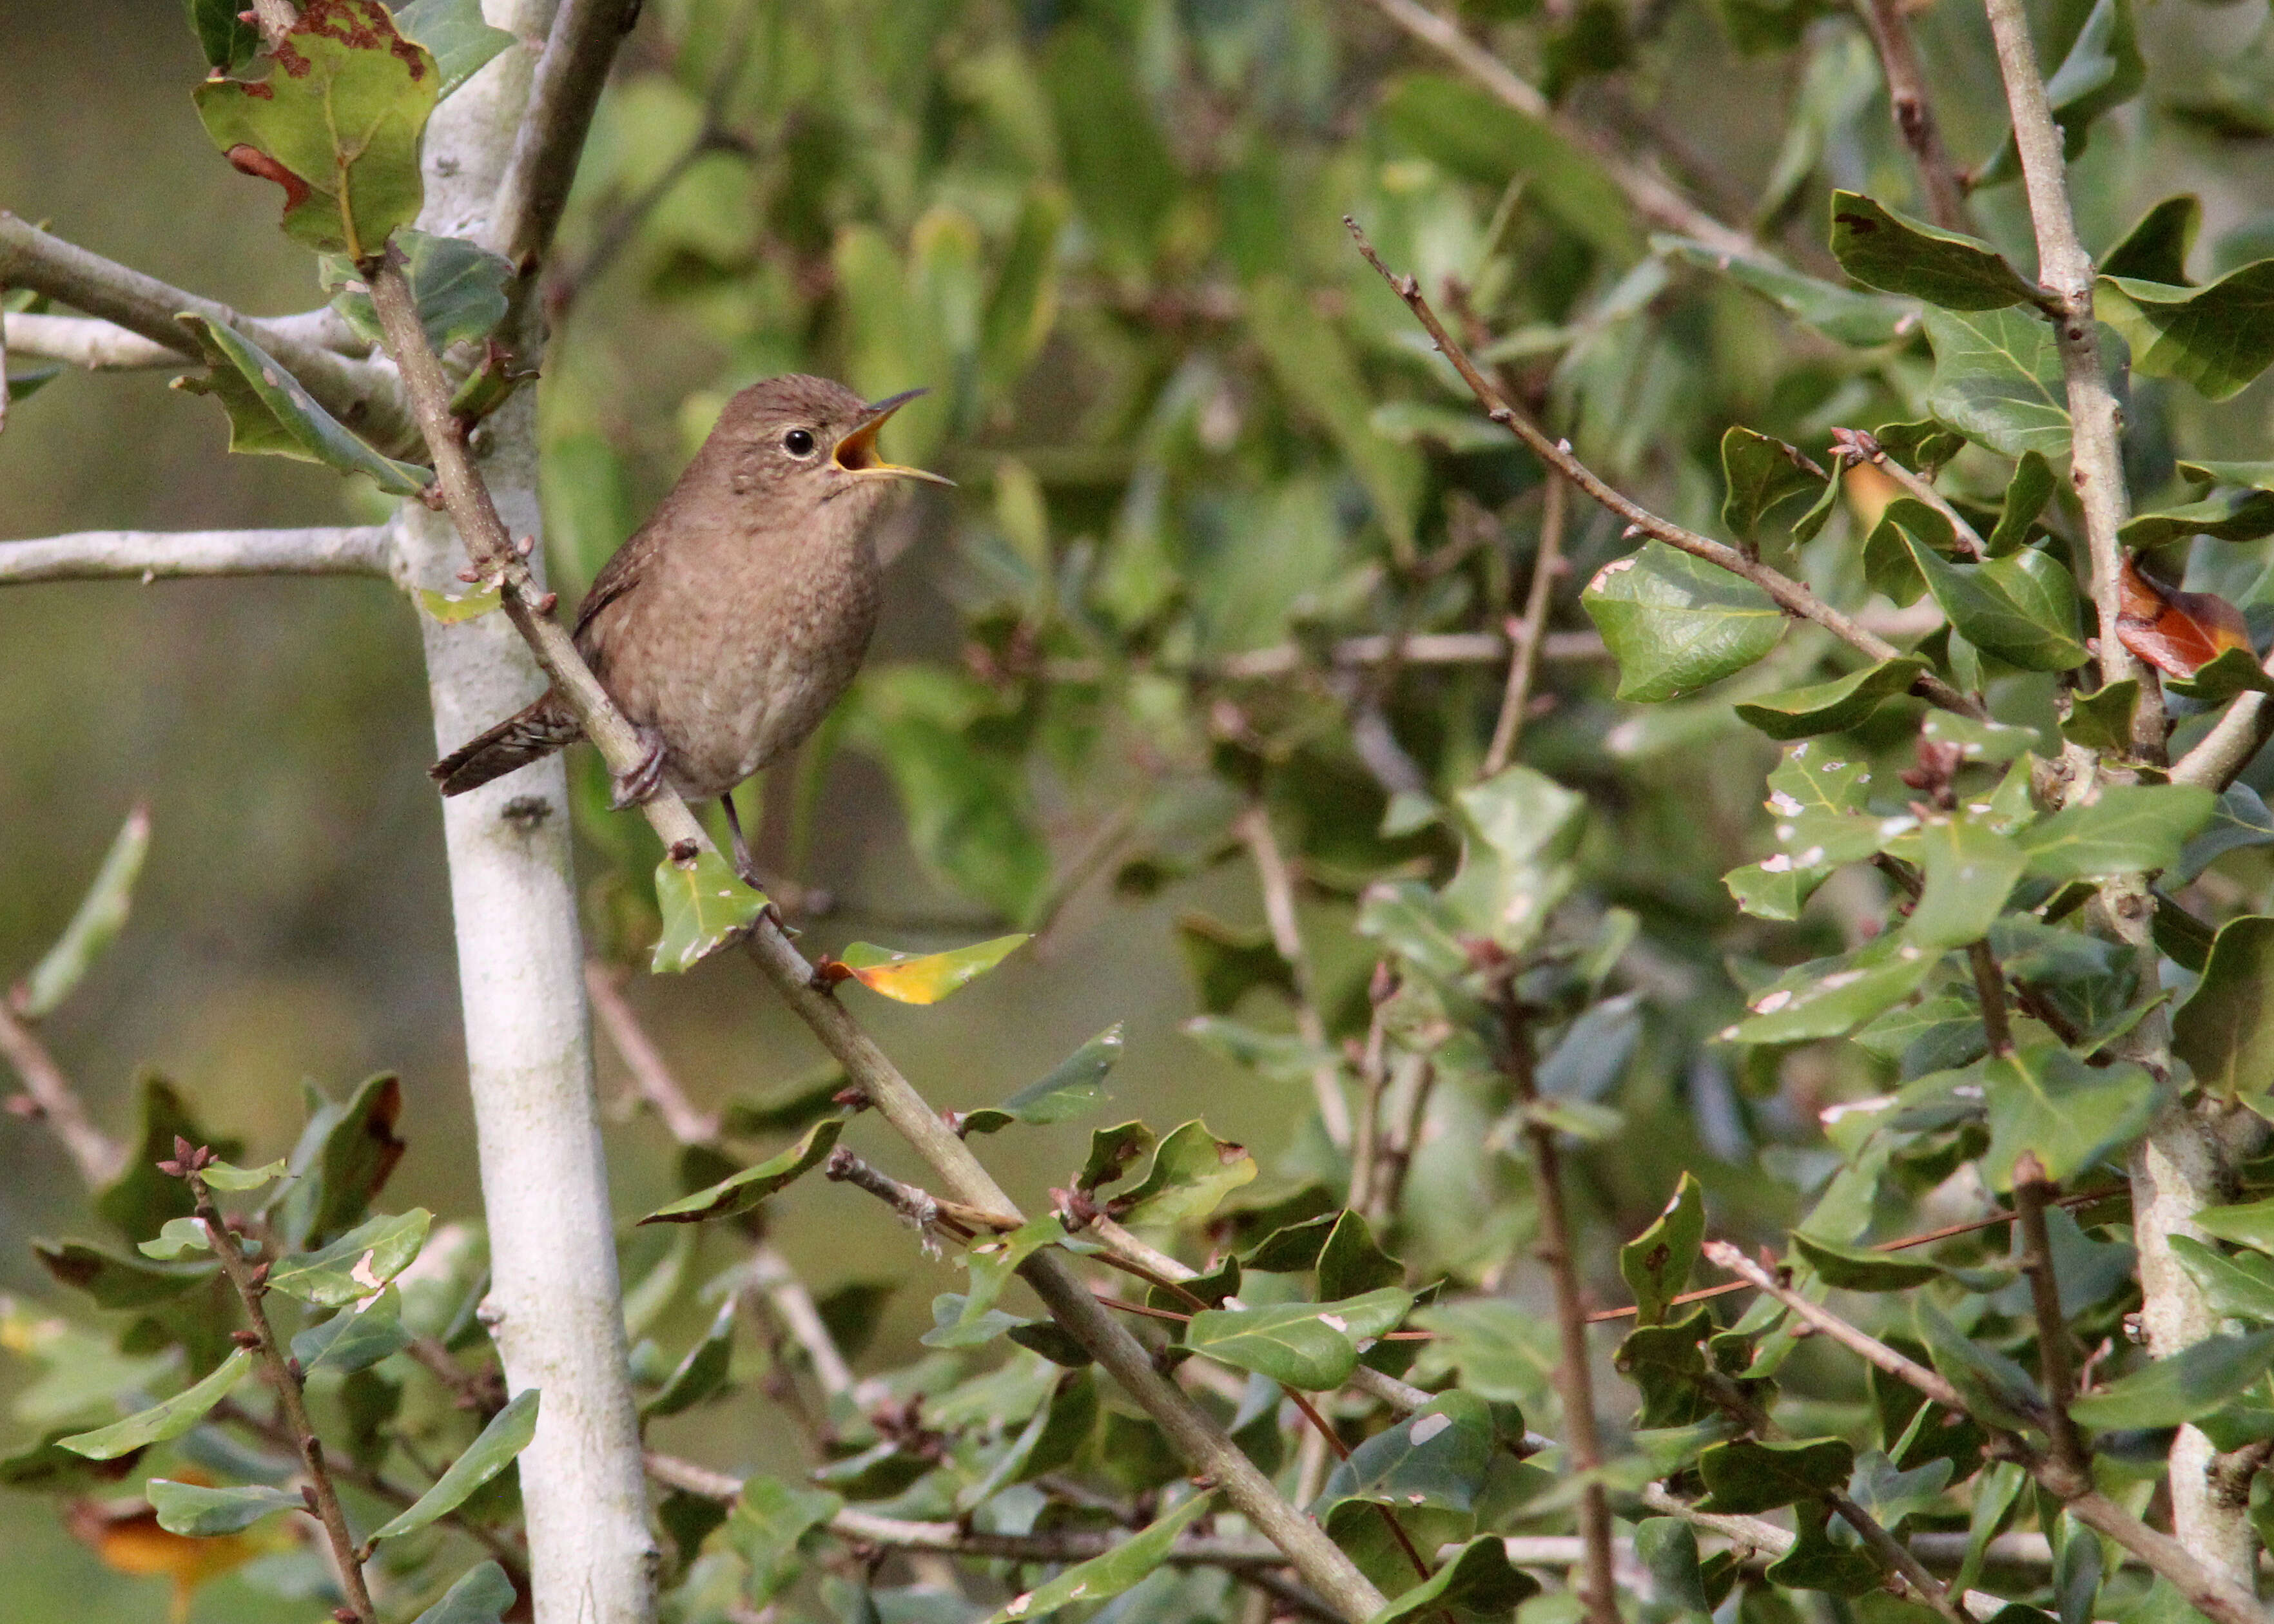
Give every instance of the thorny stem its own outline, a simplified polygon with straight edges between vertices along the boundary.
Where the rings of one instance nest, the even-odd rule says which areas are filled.
[[[1446,329],[1412,275],[1392,274],[1353,218],[1344,221],[1365,258],[1407,304],[1439,350],[1455,367],[1491,419],[1510,429],[1538,457],[1590,497],[1627,522],[1630,536],[1648,536],[1759,585],[1788,616],[1814,621],[1877,663],[1896,658],[1900,652],[1892,643],[1823,601],[1808,586],[1725,544],[1688,530],[1644,508],[1597,476],[1573,455],[1567,442],[1554,440],[1506,399]],[[1930,673],[1918,678],[1911,690],[1938,706],[1976,719],[1985,719],[1981,704]]]
[[[1549,1268],[1553,1281],[1560,1339],[1560,1359],[1555,1376],[1562,1409],[1566,1453],[1575,1473],[1593,1474],[1604,1459],[1595,1414],[1585,1318],[1564,1201],[1560,1156],[1554,1129],[1532,1113],[1539,1098],[1527,1013],[1511,983],[1501,995],[1506,1069],[1526,1120],[1524,1132],[1530,1147],[1540,1237],[1536,1254]],[[1619,1624],[1608,1503],[1601,1484],[1590,1481],[1581,1492],[1577,1516],[1587,1554],[1585,1605],[1594,1624]]]
[[[2075,1390],[2075,1374],[2071,1363],[2068,1330],[2061,1305],[2045,1214],[2053,1190],[2041,1162],[2032,1151],[2023,1150],[2013,1169],[2014,1193],[2022,1242],[2022,1268],[2029,1278],[2038,1332],[2040,1366],[2044,1394],[2047,1432],[2055,1462],[2089,1483],[2090,1458],[2067,1408]]]
[[[1994,1056],[2009,1056],[2014,1049],[2006,1002],[2003,974],[1986,939],[1975,941],[1968,949],[1969,963],[1976,986],[1988,1047]]]
[[[267,1267],[252,1267],[217,1210],[209,1189],[196,1169],[203,1164],[191,1147],[178,1140],[175,1166],[187,1180],[211,1246],[246,1313],[257,1349],[276,1394],[291,1440],[308,1475],[312,1507],[327,1535],[349,1605],[358,1624],[378,1624],[378,1614],[365,1583],[358,1548],[340,1505],[320,1441],[312,1427],[303,1399],[300,1373],[279,1342],[264,1307]]]
[[[1259,801],[1248,807],[1235,823],[1235,831],[1249,851],[1257,873],[1268,924],[1276,951],[1289,966],[1296,985],[1295,1016],[1299,1035],[1314,1049],[1328,1054],[1325,1028],[1314,997],[1309,968],[1297,916],[1292,874],[1273,831],[1267,808]],[[1352,1123],[1341,1083],[1340,1066],[1329,1054],[1313,1071],[1314,1094],[1328,1137],[1339,1148],[1352,1144]]]
[[[1568,502],[1565,480],[1551,470],[1545,480],[1540,543],[1534,562],[1520,630],[1511,628],[1512,652],[1502,703],[1480,774],[1488,778],[1504,769],[1511,758],[1524,723],[1554,587],[1562,569],[1562,550]]]
[[[1933,223],[1947,231],[1971,232],[1972,227],[1963,177],[1947,152],[1932,109],[1902,0],[1858,0],[1858,10],[1871,34],[1881,63],[1896,129],[1910,150],[1924,187]]]

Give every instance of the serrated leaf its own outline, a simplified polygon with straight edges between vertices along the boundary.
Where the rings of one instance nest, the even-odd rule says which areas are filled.
[[[1185,1344],[1195,1352],[1305,1390],[1327,1390],[1346,1382],[1358,1360],[1357,1342],[1375,1338],[1394,1327],[1414,1304],[1412,1293],[1387,1287],[1355,1298],[1317,1304],[1299,1303],[1250,1309],[1209,1310],[1195,1314],[1186,1327]]]
[[[1906,694],[1929,665],[1924,658],[1904,655],[1834,680],[1736,701],[1736,714],[1770,738],[1783,741],[1846,730],[1862,724],[1886,699]]]
[[[982,1108],[964,1115],[960,1125],[965,1133],[993,1133],[1014,1122],[1035,1125],[1049,1125],[1067,1121],[1092,1110],[1110,1097],[1103,1089],[1104,1079],[1120,1056],[1124,1046],[1123,1026],[1118,1022],[1090,1040],[1049,1073],[996,1107]]]
[[[2197,786],[2152,785],[2108,786],[2090,804],[2066,808],[2020,831],[2014,838],[2029,857],[2029,872],[2043,878],[2065,881],[2167,868],[2176,862],[2186,840],[2208,824],[2217,801],[2211,790]]]
[[[2030,310],[2008,308],[1966,314],[1930,308],[1924,318],[1936,361],[1926,402],[1937,419],[2001,454],[2017,457],[2033,449],[2055,461],[2067,457],[2071,433],[2065,380],[2050,324]]]
[[[2084,1425],[2097,1428],[2144,1429],[2180,1425],[2210,1413],[2257,1381],[2274,1363],[2274,1329],[2242,1336],[2212,1335],[2171,1357],[2158,1359],[2069,1404],[2072,1417]]]
[[[2010,1056],[1990,1057],[1979,1068],[1988,1105],[1991,1142],[1977,1164],[1984,1181],[2001,1194],[2012,1189],[2014,1163],[2024,1151],[2033,1152],[2053,1183],[2066,1183],[2144,1132],[2163,1098],[2153,1075],[2128,1061],[2095,1069],[2056,1042],[2024,1047]]]
[[[198,1538],[238,1532],[261,1518],[279,1511],[305,1509],[299,1493],[260,1485],[215,1487],[153,1477],[145,1484],[145,1492],[160,1527],[170,1533]]]
[[[1030,936],[1019,933],[942,952],[917,955],[898,952],[863,943],[848,944],[838,960],[863,987],[900,1002],[925,1006],[938,1002],[991,970]]]
[[[1767,1442],[1742,1439],[1712,1447],[1700,1456],[1698,1470],[1709,1492],[1698,1508],[1720,1513],[1758,1514],[1844,1490],[1855,1466],[1855,1448],[1842,1440],[1826,1439],[1814,1440]]]
[[[268,1279],[269,1287],[319,1307],[342,1305],[377,1293],[414,1260],[425,1239],[433,1216],[425,1208],[414,1208],[402,1214],[372,1217],[315,1252],[290,1254],[276,1260]]]
[[[2274,361],[2274,260],[2260,260],[2201,288],[2173,287],[2129,277],[2102,276],[2096,285],[2095,314],[2122,335],[2131,346],[2133,365],[2142,374],[2183,379],[2210,401],[2224,401],[2242,390]]]
[[[1948,310],[1977,311],[1999,309],[2038,298],[2038,290],[1984,242],[1920,222],[1856,192],[1835,190],[1832,196],[1830,246],[1844,270],[1858,282]]]
[[[2274,1087],[2274,917],[2244,916],[2229,921],[2219,928],[2199,983],[2172,1017],[2172,1052],[2190,1064],[2198,1085],[2225,1098],[2263,1094]]]
[[[151,821],[147,808],[138,806],[127,816],[95,876],[65,929],[12,995],[12,1007],[22,1018],[35,1020],[53,1012],[78,987],[94,961],[114,942],[127,921],[134,886],[147,852]]]
[[[988,1624],[1022,1624],[1050,1615],[1067,1605],[1105,1600],[1129,1590],[1164,1563],[1178,1536],[1216,1504],[1214,1492],[1200,1493],[1101,1555],[1069,1568],[1048,1583],[1014,1598],[992,1616]]]
[[[2065,567],[2046,553],[2031,548],[1977,564],[1953,564],[1914,537],[1905,538],[1914,563],[1954,629],[1977,646],[2028,671],[2060,672],[2082,665],[2090,656],[2078,633],[2076,589]]]
[[[530,1387],[515,1395],[489,1422],[473,1442],[413,1505],[369,1535],[370,1543],[413,1532],[445,1517],[513,1462],[533,1438],[538,1420],[539,1392]]]
[[[201,1380],[170,1399],[106,1426],[57,1440],[57,1446],[94,1460],[111,1460],[151,1445],[180,1437],[198,1424],[250,1371],[253,1357],[252,1350],[239,1348]]]
[[[416,219],[423,199],[418,149],[425,123],[440,95],[442,76],[430,50],[402,38],[386,8],[376,0],[329,0],[301,15],[276,52],[276,68],[261,82],[208,79],[192,94],[208,136],[242,172],[274,181],[285,190],[285,232],[320,252],[343,252],[358,259],[380,251],[392,230]]]
[[[1541,1592],[1539,1582],[1510,1564],[1505,1539],[1496,1535],[1480,1535],[1469,1541],[1453,1556],[1444,1560],[1427,1580],[1402,1593],[1369,1620],[1367,1624],[1406,1624],[1410,1621],[1449,1617],[1466,1624],[1469,1620],[1507,1619],[1519,1605]]]
[[[656,867],[654,883],[663,926],[653,951],[651,968],[657,974],[681,973],[751,929],[770,903],[765,895],[748,886],[717,852],[707,847],[699,852],[692,864],[683,867],[667,856]]]
[[[1181,1124],[1162,1140],[1143,1181],[1114,1198],[1111,1207],[1126,1224],[1175,1224],[1206,1217],[1231,1190],[1254,1181],[1259,1169],[1244,1146],[1216,1139],[1200,1120]]]
[[[402,1301],[399,1289],[392,1283],[369,1303],[343,1308],[330,1319],[292,1337],[291,1354],[307,1372],[327,1368],[344,1375],[365,1369],[410,1345],[413,1335],[401,1321]]]
[[[447,98],[490,60],[516,42],[513,34],[490,26],[483,19],[480,0],[408,0],[395,11],[395,21],[401,34],[425,47],[434,57],[441,76],[437,99]]]
[[[1673,1298],[1685,1289],[1700,1250],[1705,1227],[1702,1189],[1694,1177],[1685,1169],[1666,1207],[1650,1226],[1620,1249],[1619,1271],[1637,1303],[1638,1324],[1648,1326],[1662,1320]]]
[[[1655,541],[1600,570],[1581,595],[1581,602],[1620,665],[1618,699],[1651,703],[1675,698],[1744,669],[1766,656],[1782,636],[1787,619],[1766,592],[1748,582]]]
[[[230,416],[231,452],[278,455],[368,477],[384,493],[416,497],[434,477],[425,468],[386,457],[338,422],[286,368],[232,328],[191,312],[177,317],[210,366],[206,376],[178,379],[177,386],[192,393],[211,394]]]
[[[651,1213],[638,1222],[697,1222],[738,1214],[757,1205],[823,1162],[832,1151],[846,1123],[842,1116],[828,1117],[814,1124],[799,1141],[771,1158]]]
[[[678,1414],[712,1396],[726,1384],[733,1346],[739,1299],[729,1292],[706,1333],[673,1370],[659,1390],[641,1402],[640,1413],[644,1419]]]

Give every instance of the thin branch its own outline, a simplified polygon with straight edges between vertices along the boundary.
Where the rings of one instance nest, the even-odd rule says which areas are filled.
[[[1462,30],[1457,23],[1415,0],[1372,0],[1376,8],[1403,31],[1442,55],[1505,105],[1590,154],[1645,221],[1704,243],[1716,252],[1758,261],[1767,258],[1753,238],[1718,221],[1656,175],[1622,154],[1597,132],[1576,121]]]
[[[537,65],[522,122],[499,187],[487,243],[526,276],[544,258],[562,214],[590,123],[619,45],[639,15],[642,0],[563,0]]]
[[[1402,1056],[1393,1078],[1385,1109],[1394,1124],[1380,1153],[1380,1170],[1374,1187],[1374,1210],[1370,1215],[1379,1223],[1395,1218],[1399,1209],[1436,1079],[1434,1063],[1426,1055],[1408,1054]]]
[[[1296,914],[1292,876],[1272,829],[1267,808],[1259,801],[1248,807],[1235,822],[1234,831],[1247,847],[1256,870],[1266,916],[1275,947],[1293,974],[1296,1030],[1305,1042],[1325,1056],[1313,1071],[1314,1094],[1325,1132],[1333,1146],[1345,1148],[1352,1143],[1352,1124],[1341,1084],[1341,1068],[1329,1049],[1324,1024],[1313,997],[1308,964]]]
[[[1871,36],[1884,71],[1895,127],[1911,152],[1925,192],[1931,220],[1943,229],[1962,232],[1973,231],[1963,176],[1948,154],[1927,95],[1926,81],[1917,57],[1907,13],[1901,0],[1857,0],[1857,8]]]
[[[1976,986],[1988,1047],[1994,1056],[2003,1056],[2012,1054],[2014,1047],[2007,1008],[2004,976],[1988,941],[1984,939],[1973,943],[1968,949],[1969,963]]]
[[[1552,440],[1501,394],[1443,327],[1412,276],[1391,273],[1354,220],[1344,221],[1365,258],[1406,304],[1493,420],[1510,428],[1537,456],[1593,499],[1628,522],[1630,536],[1648,536],[1759,585],[1788,615],[1818,623],[1877,663],[1898,657],[1899,650],[1849,616],[1822,602],[1809,587],[1746,555],[1737,548],[1691,531],[1645,509],[1601,479],[1573,455],[1567,442]],[[1920,676],[1911,690],[1942,708],[1978,719],[1984,716],[1979,703],[1931,673]]]
[[[1889,477],[1907,492],[1941,515],[1952,527],[1962,548],[1977,561],[1987,557],[1987,545],[1970,523],[1928,480],[1889,455],[1872,435],[1861,430],[1834,429],[1835,444],[1849,452],[1852,460],[1866,461]]]
[[[1786,1286],[1731,1244],[1713,1239],[1706,1243],[1702,1251],[1707,1261],[1728,1272],[1738,1274],[1757,1289],[1770,1295],[1808,1324],[1872,1364],[1924,1393],[1933,1402],[1962,1413],[1970,1413],[1960,1391],[1938,1372],[1921,1365]]]
[[[2251,689],[2233,699],[2211,729],[2172,767],[2171,781],[2225,790],[2274,735],[2274,695]],[[2263,668],[2274,675],[2274,652],[2270,654]]]
[[[824,1166],[825,1176],[832,1181],[848,1183],[884,1200],[920,1231],[928,1234],[935,1225],[945,1225],[966,1238],[983,1231],[1007,1232],[1018,1229],[1024,1221],[1017,1215],[992,1212],[934,1195],[921,1188],[891,1177],[841,1146],[832,1152]]]
[[[1388,960],[1377,962],[1370,987],[1372,1014],[1359,1069],[1359,1102],[1353,1132],[1347,1207],[1361,1214],[1371,1211],[1382,1169],[1382,1104],[1388,1079],[1387,1035],[1383,1009],[1397,984]]]
[[[2120,411],[2102,367],[2094,311],[2095,267],[2079,239],[2066,187],[2064,137],[2052,118],[2022,0],[1984,0],[2009,108],[2037,247],[2039,282],[2061,306],[2054,326],[2073,429],[2072,477],[2083,511],[2098,635],[2097,656],[2102,685],[2129,678],[2141,682],[2133,735],[2134,752],[2151,763],[2165,759],[2165,717],[2160,688],[2152,674],[2120,639],[2121,544],[2118,533],[2129,511],[2120,446]]]
[[[1563,568],[1562,553],[1567,506],[1566,482],[1552,470],[1546,478],[1540,541],[1521,625],[1510,628],[1513,649],[1502,703],[1482,767],[1482,777],[1490,778],[1502,770],[1511,758],[1525,717],[1553,590]]]
[[[1512,983],[1502,989],[1501,1001],[1506,1069],[1525,1121],[1524,1132],[1531,1149],[1536,1207],[1540,1234],[1537,1254],[1551,1271],[1560,1337],[1560,1357],[1554,1378],[1562,1404],[1567,1455],[1575,1472],[1585,1476],[1597,1472],[1604,1458],[1596,1419],[1585,1311],[1564,1201],[1559,1150],[1554,1128],[1532,1113],[1539,1099],[1528,1018]],[[1584,1605],[1595,1624],[1619,1624],[1608,1502],[1601,1484],[1589,1481],[1581,1492],[1578,1506],[1580,1533],[1588,1549]]]
[[[477,568],[498,580],[505,612],[614,773],[628,776],[644,755],[636,734],[550,613],[552,595],[539,593],[467,454],[461,430],[449,408],[448,385],[425,335],[399,262],[391,256],[368,273],[388,350],[402,368],[414,412],[432,453],[445,503]],[[1378,1590],[1323,1531],[1290,1504],[1213,1419],[1155,1367],[1146,1348],[1094,1301],[1056,1249],[1043,1247],[1028,1259],[1020,1270],[1054,1317],[1162,1428],[1194,1470],[1223,1485],[1232,1504],[1290,1558],[1302,1577],[1347,1620],[1367,1620],[1385,1604]],[[770,914],[761,914],[744,941],[745,951],[878,1111],[939,1176],[955,1199],[976,1210],[1017,1216],[1017,1208],[976,1157],[817,978],[813,967]],[[642,807],[674,860],[690,862],[710,842],[683,801],[666,786]]]
[[[43,1120],[63,1142],[89,1190],[109,1184],[124,1167],[130,1153],[126,1146],[112,1139],[94,1124],[69,1078],[30,1024],[20,1017],[5,996],[0,996],[0,1055],[18,1073],[26,1092],[7,1102],[12,1113]]]
[[[102,318],[11,312],[0,319],[7,347],[19,355],[64,363],[89,371],[127,371],[183,367],[192,360],[177,345],[158,342]],[[261,327],[271,335],[281,334],[356,359],[368,355],[368,347],[354,337],[336,312],[328,306],[293,316],[262,320]]]
[[[394,554],[390,531],[385,527],[317,527],[298,529],[168,532],[130,530],[87,531],[35,539],[0,543],[0,586],[62,580],[162,579],[275,575],[343,575],[387,577],[391,574]]]
[[[2038,1333],[2040,1365],[2046,1410],[2046,1428],[2055,1462],[2087,1483],[2090,1481],[2090,1455],[2068,1412],[2068,1404],[2077,1387],[2071,1361],[2067,1322],[2061,1306],[2045,1212],[2053,1192],[2041,1162],[2033,1151],[2024,1150],[2013,1165],[2014,1192],[2022,1237],[2022,1269],[2029,1281]]]
[[[584,981],[595,1014],[630,1073],[637,1097],[653,1109],[674,1139],[681,1145],[707,1145],[716,1140],[720,1128],[716,1114],[701,1112],[688,1099],[622,994],[621,972],[597,960],[586,960]]]
[[[780,1252],[771,1243],[760,1241],[754,1249],[748,1277],[749,1288],[759,1293],[806,1354],[823,1392],[832,1398],[853,1392],[858,1384],[846,1358],[820,1314],[812,1296]]]
[[[177,1138],[177,1160],[160,1168],[187,1180],[211,1247],[247,1313],[253,1346],[261,1358],[308,1477],[309,1507],[323,1527],[356,1624],[377,1624],[378,1615],[362,1571],[362,1560],[339,1501],[320,1442],[311,1424],[301,1391],[301,1374],[281,1344],[267,1315],[263,1300],[268,1265],[249,1265],[238,1242],[220,1214],[199,1169],[212,1160],[211,1152]]]
[[[11,213],[0,209],[0,283],[30,288],[179,353],[184,366],[202,366],[203,359],[176,317],[185,312],[240,332],[293,374],[333,416],[388,453],[397,453],[416,443],[417,436],[398,381],[386,366],[335,354],[290,326],[245,317],[222,304],[189,293],[43,232]]]

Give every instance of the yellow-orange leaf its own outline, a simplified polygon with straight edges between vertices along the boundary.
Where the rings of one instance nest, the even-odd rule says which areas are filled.
[[[1030,937],[1019,933],[945,952],[919,955],[897,952],[862,942],[848,944],[840,959],[823,960],[819,972],[828,981],[855,980],[876,992],[901,1002],[916,1004],[935,1004],[991,969]]]

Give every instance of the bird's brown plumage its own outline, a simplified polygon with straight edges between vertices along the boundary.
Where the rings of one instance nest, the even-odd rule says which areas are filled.
[[[875,432],[899,401],[870,406],[841,384],[792,374],[765,380],[734,396],[700,451],[650,520],[602,568],[581,607],[573,634],[580,651],[628,719],[661,748],[660,780],[690,800],[720,796],[809,735],[854,677],[875,628],[882,587],[872,533],[899,477],[932,477],[882,462],[874,451]],[[551,691],[431,768],[445,795],[467,791],[574,741],[582,731],[558,695]]]

